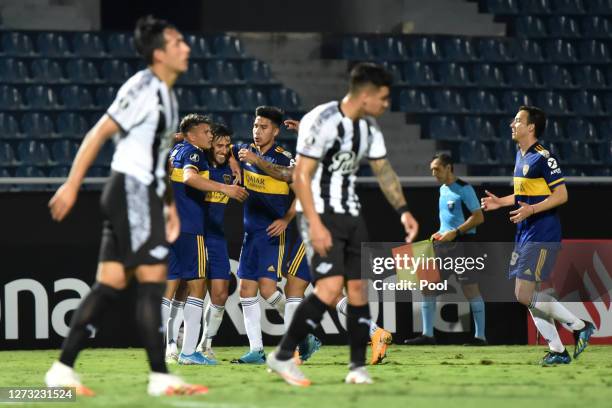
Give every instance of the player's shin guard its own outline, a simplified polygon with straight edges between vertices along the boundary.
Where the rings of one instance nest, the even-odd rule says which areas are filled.
[[[367,344],[369,339],[370,317],[369,303],[361,306],[354,306],[349,304],[347,308],[348,315],[347,320],[347,329],[349,337],[350,353],[350,369],[365,366],[365,359]]]
[[[62,350],[59,361],[69,367],[73,367],[74,363],[79,352],[84,348],[84,344],[86,340],[95,330],[108,307],[118,298],[120,291],[111,287],[98,282],[80,304],[72,319],[70,331],[62,346]],[[159,298],[155,306],[157,312],[160,312],[159,303]]]
[[[167,368],[164,359],[163,334],[159,304],[165,289],[167,283],[141,282],[138,287],[137,293],[136,314],[136,320],[143,344],[148,356],[150,367],[152,372],[167,373]]]
[[[280,343],[277,358],[282,361],[286,361],[293,357],[294,353],[299,342],[303,340],[307,334],[314,331],[320,322],[324,313],[327,309],[327,305],[324,303],[313,293],[303,300],[297,309],[289,327]]]

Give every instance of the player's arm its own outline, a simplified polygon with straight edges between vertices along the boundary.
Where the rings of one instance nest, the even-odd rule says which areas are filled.
[[[244,162],[246,162],[257,167],[263,171],[268,175],[278,180],[290,183],[292,182],[293,171],[293,167],[290,167],[272,163],[265,160],[261,157],[248,149],[241,149],[238,153],[239,159]]]
[[[546,199],[536,204],[531,205],[520,201],[518,202],[519,206],[516,210],[510,211],[510,220],[515,223],[520,222],[529,217],[540,212],[543,212],[557,207],[562,205],[568,201],[568,193],[565,184],[559,184]]]
[[[436,239],[443,242],[456,240],[457,236],[464,234],[471,229],[476,227],[484,222],[484,215],[482,210],[478,209],[473,211],[469,217],[460,226],[453,230],[442,233],[437,233],[432,236]]]
[[[311,186],[312,182],[312,178],[318,166],[319,161],[315,159],[298,154],[295,167],[293,173],[293,189],[302,207],[304,216],[307,219],[309,227],[309,235],[313,248],[320,256],[325,257],[332,244],[332,238],[329,231],[322,222],[320,217],[315,208]]]
[[[272,237],[278,236],[284,231],[285,231],[289,223],[292,221],[296,214],[296,208],[297,198],[294,198],[289,208],[283,217],[274,221],[268,226],[267,231],[268,235]]]
[[[88,170],[91,166],[105,142],[113,135],[120,131],[118,124],[107,115],[104,115],[87,134],[80,146],[74,160],[69,174],[66,181],[58,189],[48,204],[52,217],[56,221],[61,221],[68,215],[77,199],[78,191]]]
[[[485,191],[486,197],[481,198],[481,208],[485,211],[492,211],[498,209],[502,207],[511,206],[515,204],[515,199],[514,194],[502,197],[499,197],[493,194],[486,190]]]
[[[419,225],[408,209],[399,178],[386,158],[369,160],[372,170],[377,179],[380,188],[388,201],[394,209],[400,213],[400,219],[405,229],[406,235],[406,242],[412,242],[418,233]]]
[[[200,176],[199,172],[194,167],[186,167],[183,172],[183,183],[197,190],[208,192],[220,192],[238,201],[243,202],[248,196],[246,189],[237,185],[229,185],[205,178]]]

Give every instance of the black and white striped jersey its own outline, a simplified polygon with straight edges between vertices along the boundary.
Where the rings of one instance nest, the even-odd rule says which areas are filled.
[[[161,181],[166,175],[166,159],[172,140],[172,134],[176,131],[178,124],[178,105],[174,92],[149,69],[145,69],[138,72],[133,76],[120,88],[114,101],[106,112],[109,117],[115,121],[122,131],[115,137],[116,147],[111,164],[111,169],[124,174],[132,176],[144,184],[149,185],[157,179],[156,189],[159,196],[163,195],[165,183]]]
[[[326,213],[349,214],[353,216],[358,216],[360,211],[359,199],[355,191],[355,180],[361,159],[365,157],[370,160],[383,159],[386,155],[386,149],[382,132],[373,117],[366,117],[354,120],[343,115],[338,101],[333,101],[316,107],[304,116],[300,123],[297,145],[297,154],[318,160],[319,164],[312,181],[312,189],[315,207],[318,213]],[[298,201],[297,211],[301,211],[302,207]]]

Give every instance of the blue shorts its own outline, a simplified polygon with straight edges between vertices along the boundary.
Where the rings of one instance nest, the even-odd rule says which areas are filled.
[[[284,265],[283,275],[287,277],[290,275],[297,277],[305,281],[310,282],[312,281],[307,261],[306,250],[305,246],[298,232],[297,231],[292,233],[290,231],[287,235],[286,255]]]
[[[266,278],[277,281],[282,278],[283,263],[285,248],[285,231],[279,237],[269,237],[265,230],[254,232],[245,232],[240,257],[237,275],[241,279],[253,280],[256,281],[261,278]]]
[[[226,239],[222,237],[216,237],[210,235],[206,237],[206,246],[208,258],[208,266],[207,279],[223,279],[228,280],[230,279],[231,271]]]
[[[522,244],[517,243],[511,256],[509,272],[509,278],[517,278],[530,281],[540,282],[548,280],[555,265],[556,258],[561,246],[559,242],[526,242]]]
[[[189,280],[205,278],[207,271],[207,258],[205,241],[203,235],[199,235],[181,232],[178,239],[170,246],[169,262],[168,269],[168,280],[173,280],[178,279]]]

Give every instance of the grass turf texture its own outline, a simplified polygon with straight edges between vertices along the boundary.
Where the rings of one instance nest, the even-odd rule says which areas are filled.
[[[343,380],[347,372],[348,347],[325,346],[302,369],[313,382],[311,387],[304,389],[288,386],[276,375],[268,374],[264,366],[231,365],[228,361],[241,355],[246,348],[215,348],[220,366],[171,366],[171,371],[179,374],[189,381],[204,384],[211,388],[208,395],[196,397],[147,397],[146,392],[147,367],[142,349],[88,349],[81,354],[76,367],[85,384],[98,394],[92,398],[78,398],[76,403],[52,403],[18,404],[22,406],[81,407],[138,407],[221,408],[366,407],[380,408],[399,407],[503,407],[550,406],[555,408],[584,406],[590,408],[609,407],[612,400],[612,347],[590,346],[577,360],[566,366],[542,367],[537,364],[547,349],[540,346],[506,346],[484,347],[437,346],[425,347],[391,346],[386,364],[368,368],[376,384],[370,386],[344,385]],[[42,386],[44,373],[58,356],[58,350],[0,352],[0,386]]]

